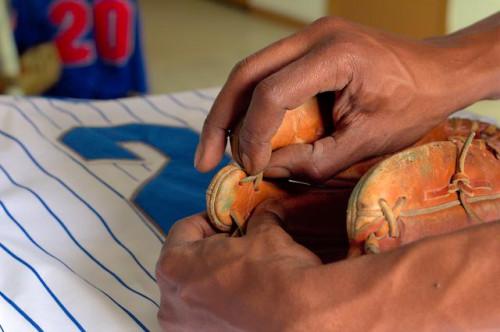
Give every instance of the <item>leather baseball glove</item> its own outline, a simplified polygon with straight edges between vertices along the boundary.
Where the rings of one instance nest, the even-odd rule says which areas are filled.
[[[307,201],[310,206],[318,206],[313,198],[303,197],[336,197],[328,201],[329,207],[331,224],[345,223],[346,217],[351,248],[350,255],[378,252],[413,241],[419,238],[439,233],[430,228],[427,232],[420,232],[407,239],[404,232],[399,232],[397,242],[392,236],[387,246],[385,228],[377,229],[382,223],[380,215],[369,222],[364,215],[366,211],[363,207],[367,196],[366,192],[372,192],[371,200],[383,199],[373,195],[378,189],[365,189],[374,187],[383,178],[393,184],[390,188],[393,194],[406,197],[404,205],[389,205],[400,213],[404,207],[419,207],[423,201],[412,202],[412,198],[405,194],[405,188],[399,186],[398,177],[406,176],[414,181],[415,191],[427,192],[427,187],[417,185],[431,178],[421,179],[410,170],[384,168],[384,172],[378,172],[374,180],[366,181],[366,177],[354,188],[355,183],[372,167],[378,164],[374,169],[387,165],[384,160],[396,160],[396,164],[411,154],[405,151],[393,156],[389,155],[370,159],[355,165],[337,175],[334,180],[347,179],[352,181],[330,181],[335,185],[325,188],[321,188],[288,181],[273,181],[247,175],[240,167],[234,164],[226,166],[214,178],[207,192],[207,204],[208,216],[215,227],[224,232],[232,232],[236,235],[243,235],[246,222],[255,207],[264,201],[273,199],[289,205],[290,211],[295,211],[294,204],[299,204],[302,200]],[[466,137],[482,139],[470,144],[466,149],[466,154],[476,155],[477,145],[482,143],[489,159],[488,167],[495,167],[500,171],[500,165],[494,163],[499,153],[500,132],[495,126],[481,122],[462,119],[450,119],[435,128],[414,145],[416,150],[420,146],[426,151],[429,142],[444,141],[457,136],[452,142],[432,143],[437,146],[431,150],[436,154],[445,154],[451,168],[455,166],[457,155],[448,155],[452,149],[448,145],[462,144]],[[282,125],[273,139],[273,149],[298,142],[305,143],[313,142],[327,132],[317,104],[310,102],[304,106],[288,112]],[[445,173],[436,167],[434,159],[422,152],[421,164],[434,171],[441,176],[434,182],[442,188],[448,188],[453,174]],[[473,210],[469,209],[469,213],[457,216],[461,219],[454,224],[452,220],[441,232],[449,231],[463,227]],[[346,215],[347,206],[342,207],[339,201],[353,190],[347,216]],[[500,219],[500,214],[495,210],[486,220]],[[237,143],[233,138],[232,143],[233,153],[238,154]],[[500,179],[497,174],[496,182],[490,178],[491,183],[500,183]],[[482,168],[473,175],[481,174],[486,169]],[[499,205],[496,201],[489,201],[488,205]],[[306,196],[311,192],[315,192],[315,196]],[[462,188],[462,182],[457,182],[456,185]],[[319,220],[326,219],[323,214]],[[305,118],[311,121],[300,121]],[[397,215],[404,217],[405,213]],[[305,217],[307,221],[313,219]],[[470,168],[475,169],[473,164]]]
[[[446,142],[435,142],[405,150],[379,163],[361,178],[351,194],[347,215],[347,227],[350,244],[349,256],[356,256],[365,253],[379,253],[426,237],[446,233],[482,223],[500,220],[500,161],[498,157],[499,150],[492,149],[485,140],[474,140],[472,133],[468,138],[458,137]]]

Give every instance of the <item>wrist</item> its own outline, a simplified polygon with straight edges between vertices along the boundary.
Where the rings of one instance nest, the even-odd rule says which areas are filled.
[[[416,330],[454,330],[459,329],[474,330],[481,326],[499,326],[500,316],[487,309],[499,306],[500,300],[491,289],[497,289],[499,284],[498,277],[500,266],[494,263],[500,244],[497,240],[500,228],[500,221],[479,226],[434,238],[427,239],[384,254],[366,256],[312,268],[304,273],[303,280],[297,283],[303,290],[296,304],[303,307],[294,320],[299,323],[297,331],[314,329],[349,330],[411,331]]]
[[[427,41],[438,48],[435,52],[442,67],[441,75],[443,79],[442,86],[444,90],[443,94],[450,103],[450,112],[464,108],[478,101],[488,99],[496,99],[500,98],[500,26],[486,31],[452,35]]]
[[[389,287],[383,278],[369,279],[370,271],[374,268],[380,268],[370,263],[372,257],[365,256],[359,259],[342,261],[336,263],[318,266],[304,270],[296,284],[296,289],[300,289],[294,301],[294,314],[286,331],[332,330],[336,331],[349,330],[371,330],[374,326],[383,327],[381,318],[385,316],[383,302],[383,287],[380,287],[382,283]]]

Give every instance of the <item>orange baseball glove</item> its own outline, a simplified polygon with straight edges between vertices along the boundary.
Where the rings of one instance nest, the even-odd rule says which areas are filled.
[[[301,206],[305,216],[299,229],[312,231],[312,236],[304,237],[314,242],[322,233],[316,233],[308,226],[316,212],[315,222],[325,225],[324,221],[328,219],[331,226],[336,229],[335,234],[339,235],[338,225],[347,223],[346,243],[349,236],[350,255],[383,251],[428,236],[462,228],[469,224],[472,216],[488,221],[500,219],[500,207],[499,194],[494,187],[496,183],[500,184],[500,168],[498,164],[500,133],[495,126],[481,122],[462,119],[450,119],[431,131],[411,148],[392,156],[388,155],[370,159],[352,166],[335,177],[329,186],[319,187],[283,180],[264,180],[259,176],[249,176],[237,165],[228,165],[215,176],[207,192],[207,204],[208,216],[215,227],[222,231],[243,235],[247,220],[256,206],[266,200],[273,199],[288,207],[293,220],[297,221],[296,207]],[[273,149],[296,143],[310,143],[327,133],[324,119],[321,114],[317,103],[311,101],[295,110],[289,111],[273,140]],[[426,217],[409,219],[406,211],[429,208],[426,204],[432,204],[428,214],[434,218],[434,209],[452,209],[459,211],[463,207],[464,213],[455,213],[451,219],[443,219],[439,226],[426,228]],[[418,192],[428,198],[429,192],[445,190],[448,201],[438,208],[433,205],[437,200],[426,201],[421,197],[411,196]],[[406,166],[403,161],[417,153],[419,163],[434,173],[435,179]],[[378,183],[391,184],[387,191],[395,197],[405,197],[399,201],[387,200],[378,187]],[[456,172],[457,156],[466,156],[467,164],[468,173]],[[336,236],[334,257],[340,257],[339,252],[348,247]],[[476,181],[488,183],[491,189],[487,194],[477,188]],[[475,211],[475,207],[482,204],[490,208],[487,215]],[[485,203],[470,203],[467,195],[480,196]],[[485,167],[477,167],[475,159],[479,152],[484,159]],[[237,156],[239,143],[232,139],[233,154]],[[412,232],[404,231],[407,220],[412,225],[416,225]],[[400,177],[413,181],[413,185],[402,186]],[[378,207],[372,216],[372,208],[364,209],[367,202]],[[354,187],[357,181],[374,165],[376,166]],[[316,213],[323,205],[327,207],[328,213]],[[493,171],[488,171],[487,182],[482,174],[489,168]],[[349,206],[341,205],[351,195]],[[467,135],[470,143],[463,145]],[[473,141],[472,131],[479,140]],[[459,178],[464,174],[469,174],[469,178]],[[413,187],[412,195],[405,191]],[[439,167],[447,166],[448,173]],[[458,146],[462,147],[462,153],[457,152]],[[389,216],[389,221],[384,214],[392,212]],[[304,240],[303,235],[297,234],[298,238]],[[438,160],[448,164],[437,164]],[[453,200],[453,195],[461,199]],[[301,223],[295,222],[296,227]]]
[[[350,257],[366,253],[376,253],[389,250],[425,237],[446,233],[485,222],[500,220],[500,161],[497,156],[499,151],[491,148],[485,140],[474,140],[472,133],[466,140],[462,137],[453,138],[449,141],[435,142],[405,150],[379,163],[361,178],[351,194],[347,215],[347,227],[350,243]]]

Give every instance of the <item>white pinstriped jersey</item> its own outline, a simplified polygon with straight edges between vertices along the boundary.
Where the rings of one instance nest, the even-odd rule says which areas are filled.
[[[155,224],[160,224],[166,230],[176,218],[204,208],[204,191],[211,176],[197,175],[192,168],[192,156],[203,121],[217,91],[205,91],[105,102],[89,102],[1,97],[0,105],[0,331],[124,331],[159,330],[155,316],[159,305],[159,292],[155,283],[154,269],[164,237]]]
[[[192,158],[202,124],[217,91],[213,89],[178,94],[103,102],[90,102],[2,97],[0,101],[0,332],[23,331],[158,331],[156,316],[159,304],[159,292],[155,283],[154,268],[164,238],[157,225],[166,230],[178,218],[204,209],[204,191],[213,174],[203,175],[194,172]]]

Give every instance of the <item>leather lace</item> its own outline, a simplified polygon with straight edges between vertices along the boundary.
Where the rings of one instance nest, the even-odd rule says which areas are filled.
[[[473,189],[470,184],[470,180],[468,176],[465,172],[465,162],[473,140],[476,134],[473,131],[468,137],[465,142],[460,152],[459,157],[457,160],[457,171],[452,178],[452,180],[448,190],[449,193],[457,192],[460,203],[463,207],[466,213],[469,218],[478,222],[483,222],[481,218],[473,211],[468,202],[467,198],[472,196]]]
[[[466,159],[476,133],[472,132],[465,141],[460,151],[457,159],[456,172],[453,176],[450,184],[448,188],[448,193],[452,193],[457,192],[460,204],[464,209],[469,218],[477,222],[484,222],[473,210],[466,198],[472,197],[474,188],[470,184],[470,180],[465,171],[465,165]],[[392,208],[385,199],[379,199],[379,206],[382,212],[384,218],[388,226],[388,234],[382,231],[383,223],[378,230],[370,234],[365,242],[364,247],[366,253],[380,253],[379,240],[388,236],[394,238],[400,237],[400,233],[397,221],[401,213],[402,208],[406,201],[406,197],[400,197]],[[377,233],[383,233],[378,236]]]
[[[231,237],[239,237],[244,235],[245,233],[244,225],[245,221],[240,219],[233,211],[230,211],[230,216],[234,225],[234,229],[231,233]],[[252,176],[248,176],[244,178],[239,181],[239,185],[243,185],[243,184],[252,182],[254,191],[259,191],[259,187],[263,180],[263,172]]]

